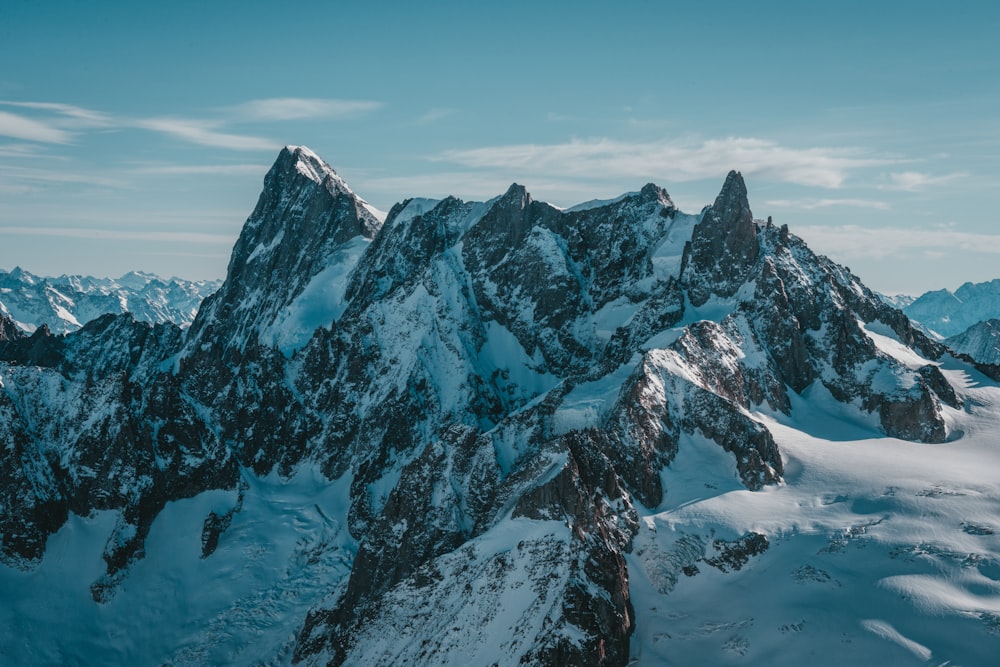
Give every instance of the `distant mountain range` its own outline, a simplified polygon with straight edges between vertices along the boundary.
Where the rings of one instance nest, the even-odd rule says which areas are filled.
[[[116,279],[81,276],[40,277],[18,267],[9,272],[0,269],[0,314],[10,318],[21,330],[30,333],[45,323],[52,333],[68,333],[105,314],[131,313],[136,320],[157,323],[173,322],[183,328],[191,324],[202,300],[217,290],[223,281],[189,281],[178,278],[163,279],[155,275],[141,272],[130,272]]]
[[[914,326],[935,339],[943,342],[957,352],[965,354],[981,363],[996,365],[1000,363],[1000,278],[991,281],[979,283],[966,283],[954,291],[944,289],[926,292],[918,297],[906,295],[879,295],[884,302],[902,310],[910,319]]]
[[[882,296],[884,301],[900,309],[924,331],[939,340],[955,336],[965,331],[977,323],[991,319],[1000,318],[1000,278],[988,282],[976,283],[966,283],[954,291],[944,289],[927,292],[917,297],[904,295],[892,296]]]

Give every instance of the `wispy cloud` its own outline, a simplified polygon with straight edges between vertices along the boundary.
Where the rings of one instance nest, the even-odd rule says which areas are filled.
[[[120,179],[103,176],[87,172],[82,173],[40,168],[4,165],[0,164],[0,173],[8,182],[32,183],[59,183],[63,184],[70,183],[115,188],[127,187],[126,182]]]
[[[6,136],[25,141],[54,144],[68,144],[84,130],[97,128],[142,129],[166,134],[195,144],[234,150],[276,150],[280,143],[261,138],[222,131],[223,122],[170,117],[139,118],[117,117],[103,112],[63,103],[27,101],[0,101],[0,105],[36,112],[36,117],[28,117],[0,110],[0,136]],[[20,157],[24,155],[8,155],[6,157]]]
[[[234,150],[275,150],[280,147],[278,143],[264,138],[218,131],[219,123],[190,119],[170,117],[137,119],[132,123],[135,127],[167,134],[197,144],[204,146]]]
[[[70,104],[44,102],[0,101],[0,105],[51,112],[61,116],[63,120],[55,121],[61,126],[67,125],[64,119],[71,119],[78,122],[68,124],[79,127],[105,127],[114,125],[115,121],[110,115],[102,112]]]
[[[411,124],[418,125],[429,125],[448,117],[458,112],[458,110],[453,108],[432,108],[414,120]]]
[[[66,144],[72,140],[72,134],[58,127],[51,123],[0,110],[0,135],[20,140],[44,143]]]
[[[156,175],[249,175],[258,174],[263,175],[269,169],[268,165],[246,164],[232,164],[230,165],[159,165],[139,166],[133,169],[133,173],[138,173]]]
[[[334,119],[352,117],[375,111],[383,105],[379,102],[368,100],[352,100],[321,98],[271,98],[254,100],[230,107],[225,110],[240,120],[255,121],[273,121],[311,119]]]
[[[177,232],[99,229],[93,228],[5,226],[0,226],[0,235],[17,235],[105,240],[128,240],[158,242],[169,242],[223,244],[231,244],[235,238],[230,235],[214,234],[195,232]]]
[[[46,148],[36,143],[13,143],[11,144],[0,145],[0,157],[33,158],[49,158],[64,159],[60,156],[56,156],[48,153]]]
[[[0,182],[0,193],[12,195],[23,195],[34,192],[37,192],[40,188],[31,185]]]
[[[802,226],[793,230],[818,251],[835,256],[840,260],[859,259],[880,259],[888,257],[910,255],[914,250],[932,254],[947,250],[993,254],[1000,254],[1000,235],[966,232],[962,232],[949,227],[933,229],[916,229],[897,227],[883,227],[871,228],[854,225],[836,226]]]
[[[889,173],[885,176],[888,182],[879,185],[878,188],[883,190],[920,191],[929,186],[939,185],[969,176],[967,172],[958,172],[942,175],[935,175],[913,171]]]
[[[898,163],[898,159],[875,156],[860,148],[833,148],[827,147],[799,148],[784,146],[770,140],[740,137],[704,141],[676,140],[649,142],[628,142],[609,139],[577,140],[559,144],[525,144],[444,151],[431,159],[479,169],[500,169],[522,174],[553,173],[590,179],[612,177],[642,179],[661,175],[673,181],[685,181],[718,177],[731,169],[741,170],[744,175],[809,186],[839,189],[854,170]]]
[[[880,210],[887,210],[891,208],[888,202],[867,199],[845,198],[832,198],[812,199],[779,200],[768,200],[763,202],[764,207],[771,208],[798,210],[811,210],[834,207],[842,207],[865,208]]]
[[[271,151],[280,148],[280,142],[261,137],[228,131],[227,127],[240,122],[297,120],[308,118],[341,118],[356,115],[378,108],[380,103],[370,101],[299,98],[274,98],[253,101],[227,108],[223,118],[195,118],[183,116],[133,117],[111,114],[70,104],[33,101],[0,101],[0,107],[23,109],[23,113],[0,110],[0,135],[24,141],[48,144],[69,144],[86,130],[103,129],[138,129],[160,133],[194,144],[237,151],[264,150]],[[17,157],[6,150],[4,157]]]
[[[454,196],[465,199],[486,199],[503,193],[510,184],[501,177],[468,170],[440,172],[422,172],[418,174],[406,176],[359,177],[352,180],[352,188],[355,183],[360,191],[366,192],[366,198],[377,199],[379,195],[387,197],[386,201],[390,203],[412,196],[439,198]]]

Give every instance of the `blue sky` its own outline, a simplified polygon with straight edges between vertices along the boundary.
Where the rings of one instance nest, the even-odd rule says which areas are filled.
[[[703,2],[303,3],[286,9],[273,2],[141,3],[4,0],[0,5],[0,267],[44,274],[79,273],[116,276],[134,268],[190,278],[223,277],[231,247],[260,190],[264,173],[284,144],[306,144],[326,159],[360,195],[384,210],[407,196],[492,197],[517,180],[537,198],[563,206],[638,189],[650,180],[666,188],[683,210],[696,211],[713,200],[729,168],[743,171],[756,217],[772,217],[882,291],[914,293],[1000,277],[1000,238],[996,199],[1000,184],[1000,11],[989,3],[859,2]]]

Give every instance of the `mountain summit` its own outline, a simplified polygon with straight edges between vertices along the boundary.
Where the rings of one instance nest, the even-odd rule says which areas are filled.
[[[264,179],[264,188],[234,247],[225,280],[221,287],[205,304],[194,321],[189,341],[193,350],[206,343],[220,345],[227,349],[242,349],[249,343],[256,343],[261,335],[268,341],[290,348],[305,343],[301,336],[308,336],[319,323],[328,324],[342,303],[335,287],[331,294],[329,284],[337,282],[331,271],[347,273],[381,226],[379,213],[354,193],[333,169],[307,148],[287,146],[283,149]],[[328,321],[313,323],[312,312],[303,315],[301,311],[323,308]],[[300,317],[307,317],[304,331],[289,331]]]
[[[802,661],[818,646],[854,661],[919,656],[974,663],[1000,649],[997,617],[983,592],[995,584],[1000,489],[985,476],[962,486],[972,459],[995,460],[989,435],[999,388],[880,300],[846,269],[814,253],[787,229],[753,219],[742,175],[731,171],[713,205],[686,215],[660,186],[563,210],[533,199],[518,183],[488,202],[407,199],[381,218],[308,148],[282,149],[234,248],[225,283],[202,306],[189,330],[109,315],[65,336],[23,334],[0,320],[0,578],[10,601],[3,652],[24,663],[58,662],[71,655],[148,664],[164,663],[610,665],[647,661]],[[72,601],[58,619],[15,622],[34,596]],[[914,609],[933,609],[934,623],[910,623]],[[880,580],[863,577],[870,556]],[[111,626],[127,639],[106,642]]]

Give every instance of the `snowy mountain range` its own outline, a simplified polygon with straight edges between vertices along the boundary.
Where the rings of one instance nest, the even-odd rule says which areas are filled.
[[[0,316],[0,655],[13,664],[601,665],[740,664],[990,664],[1000,650],[1000,368],[952,354],[839,266],[813,252],[787,228],[754,219],[742,175],[731,171],[713,204],[694,214],[681,212],[659,186],[561,211],[535,199],[517,183],[490,201],[408,199],[383,218],[306,147],[281,151],[233,251],[224,284],[203,302],[189,329],[107,314],[64,336],[41,327],[29,336]]]
[[[952,337],[962,333],[971,327],[987,320],[1000,318],[1000,278],[988,282],[978,283],[966,283],[954,291],[944,289],[928,292],[916,297],[902,295],[882,298],[892,305],[901,309],[913,321],[926,332],[939,340]]]
[[[30,333],[45,323],[52,333],[67,333],[104,314],[130,312],[137,320],[155,323],[173,322],[183,327],[190,325],[202,300],[218,289],[222,281],[188,281],[177,278],[165,280],[148,273],[130,272],[117,279],[82,276],[38,277],[18,267],[9,272],[0,270],[0,314],[12,320],[24,331]]]

